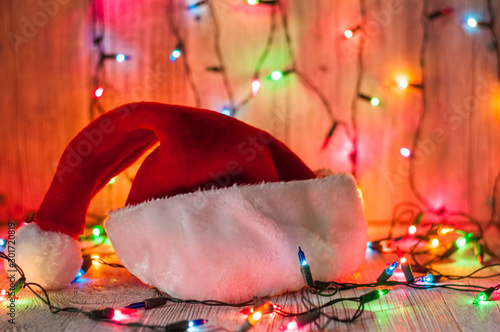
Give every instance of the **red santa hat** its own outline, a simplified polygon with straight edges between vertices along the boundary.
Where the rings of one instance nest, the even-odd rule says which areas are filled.
[[[80,248],[76,240],[84,231],[87,210],[92,199],[110,180],[129,166],[159,141],[160,145],[146,157],[133,182],[125,207],[109,212],[105,225],[109,238],[118,256],[129,271],[143,281],[176,297],[203,300],[210,299],[233,302],[300,289],[303,285],[297,253],[299,245],[305,252],[314,277],[318,280],[333,280],[353,272],[364,259],[367,227],[355,181],[351,175],[343,174],[319,178],[285,145],[269,134],[233,118],[211,111],[187,107],[145,102],[125,105],[106,113],[92,122],[69,143],[60,160],[56,173],[36,215],[34,223],[21,227],[16,233],[16,261],[24,270],[28,280],[36,282],[49,289],[63,288],[73,280],[82,263]]]

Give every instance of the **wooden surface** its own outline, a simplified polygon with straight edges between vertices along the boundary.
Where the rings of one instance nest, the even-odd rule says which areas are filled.
[[[478,293],[472,292],[458,292],[450,290],[418,290],[395,286],[385,297],[366,305],[364,314],[353,323],[331,323],[326,327],[330,331],[478,331],[488,332],[498,331],[498,321],[500,321],[500,297],[497,291],[492,295],[491,300],[484,304],[475,306],[472,301]],[[49,292],[51,298],[57,306],[73,306],[86,310],[90,310],[109,306],[116,308],[154,296],[153,291],[125,270],[103,266],[93,266],[81,281],[61,290]],[[16,328],[6,322],[5,305],[0,306],[0,331],[98,331],[135,330],[92,321],[82,315],[63,313],[54,315],[28,291],[22,291],[16,307]],[[147,324],[165,324],[185,319],[196,319],[201,318],[210,320],[210,329],[223,327],[235,332],[247,318],[244,314],[239,313],[240,309],[223,307],[209,307],[200,305],[168,304],[165,306],[147,311],[139,310],[128,321],[137,321]],[[350,277],[341,281],[358,283],[374,282],[381,272],[396,258],[395,254],[376,254],[367,251],[366,259],[360,268]],[[472,250],[467,249],[459,252],[453,256],[454,262],[434,266],[443,272],[457,275],[469,273],[480,267],[473,255]],[[273,297],[272,301],[283,306],[284,310],[297,311],[306,309],[301,305],[297,292]],[[275,331],[289,320],[277,317],[265,317],[251,331]],[[451,283],[472,284],[488,287],[500,284],[500,277],[486,279],[467,279]],[[340,315],[353,314],[353,305],[338,305],[331,310]],[[371,227],[369,233],[370,239],[378,238],[387,231],[387,227]],[[371,289],[360,289],[341,292],[342,297],[358,296],[367,292]],[[398,269],[391,280],[404,281],[404,274]],[[324,303],[327,299],[310,295],[314,303]],[[498,243],[498,233],[490,233],[489,239]],[[487,274],[500,273],[500,267],[487,270]],[[6,281],[3,277],[0,281],[0,288],[6,288]],[[114,261],[116,257],[110,256],[108,261]]]
[[[91,11],[93,0],[53,0],[57,5],[45,21],[39,0],[2,0],[0,4],[0,179],[0,220],[23,219],[26,213],[37,209],[50,182],[63,147],[90,121],[88,110],[93,91],[92,78],[97,59],[91,38]],[[432,132],[437,129],[445,134],[446,140],[430,147],[415,172],[417,187],[433,207],[467,211],[480,220],[488,220],[491,212],[493,180],[499,171],[500,121],[496,54],[490,46],[491,34],[486,28],[467,33],[462,26],[463,17],[471,12],[480,20],[489,21],[486,0],[459,0],[455,1],[427,1],[428,12],[452,5],[456,13],[430,22],[423,80],[426,90],[428,112],[423,124],[422,140],[428,143]],[[366,201],[366,212],[369,220],[389,220],[395,204],[402,200],[414,200],[408,184],[408,161],[398,154],[400,147],[410,147],[421,112],[421,91],[413,88],[403,92],[395,88],[395,79],[406,75],[411,83],[422,83],[422,73],[419,67],[419,55],[423,34],[421,25],[422,1],[366,0],[367,37],[363,52],[364,67],[361,88],[366,94],[379,96],[383,105],[375,109],[361,99],[357,101],[359,137],[358,179]],[[180,60],[170,64],[168,57],[177,42],[168,27],[166,4],[171,4],[189,55],[194,80],[199,87],[202,107],[219,110],[228,103],[220,74],[206,71],[206,67],[217,65],[213,41],[213,28],[205,5],[194,14],[185,9],[186,4],[195,1],[174,0],[120,1],[103,0],[105,20],[104,46],[107,52],[124,52],[132,57],[125,63],[107,62],[102,83],[106,90],[101,102],[107,110],[126,102],[145,100],[194,105],[194,99]],[[326,95],[336,117],[349,123],[357,73],[359,34],[346,41],[342,36],[344,30],[360,24],[359,1],[303,0],[282,0],[287,14],[297,67]],[[349,154],[352,148],[343,130],[337,130],[326,151],[321,146],[331,123],[317,96],[301,84],[295,75],[291,75],[278,82],[265,81],[259,96],[242,109],[238,117],[251,124],[268,130],[291,147],[312,168],[329,167],[339,171],[350,171]],[[269,27],[271,7],[262,5],[250,7],[240,0],[212,0],[220,25],[221,50],[227,66],[229,80],[238,101],[248,93],[255,65],[265,45]],[[112,188],[100,194],[94,201],[90,211],[100,214],[123,204],[130,185],[126,176],[120,175]],[[262,71],[265,76],[275,69],[286,69],[290,63],[279,19],[275,42]],[[500,2],[492,0],[494,13],[499,16]],[[23,42],[12,42],[13,34],[21,38]],[[153,76],[156,84],[144,86]],[[498,20],[494,30],[500,32]]]

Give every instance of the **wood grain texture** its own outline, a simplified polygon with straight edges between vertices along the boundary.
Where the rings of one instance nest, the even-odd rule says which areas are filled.
[[[383,106],[374,108],[362,100],[357,100],[359,136],[358,180],[366,201],[366,216],[370,221],[389,220],[394,205],[403,199],[414,200],[408,184],[408,160],[398,155],[399,148],[411,146],[422,108],[420,91],[412,88],[403,93],[395,87],[395,80],[406,75],[412,84],[424,82],[427,106],[419,148],[426,152],[414,171],[417,188],[433,207],[445,206],[449,210],[463,210],[483,221],[488,220],[491,212],[493,180],[499,171],[500,118],[497,110],[500,100],[496,56],[491,46],[491,34],[486,28],[467,33],[462,26],[463,17],[469,12],[484,20],[489,20],[486,4],[484,0],[459,0],[452,2],[455,13],[430,22],[424,74],[419,67],[419,54],[423,33],[420,23],[423,6],[421,1],[366,0],[366,41],[363,53],[364,72],[361,87],[364,93],[380,97]],[[91,1],[46,0],[58,6],[49,13],[38,0],[5,0],[0,3],[0,98],[2,119],[0,126],[0,220],[23,219],[26,213],[37,209],[50,182],[59,156],[69,140],[90,121],[88,109],[93,89],[92,76],[97,59],[91,38]],[[102,103],[106,110],[127,102],[145,100],[194,105],[194,98],[181,62],[169,63],[169,55],[177,42],[168,27],[166,2],[170,4],[186,45],[194,79],[201,93],[202,107],[219,110],[229,102],[219,74],[206,71],[206,67],[217,65],[214,49],[213,27],[204,5],[195,14],[185,11],[185,0],[156,0],[123,2],[103,0],[105,16],[105,49],[110,52],[123,51],[131,56],[131,60],[121,64],[111,61],[107,63],[102,83],[107,88]],[[361,23],[358,1],[289,0],[283,2],[288,18],[297,67],[318,87],[331,104],[335,117],[349,123],[357,73],[356,59],[359,34],[346,41],[342,32]],[[292,74],[279,82],[264,81],[261,93],[237,114],[240,119],[271,132],[286,143],[312,168],[328,167],[341,171],[350,171],[349,155],[352,147],[343,129],[337,131],[326,150],[322,151],[321,146],[331,122],[319,99]],[[248,6],[240,0],[213,0],[215,12],[220,24],[222,52],[235,99],[240,100],[248,93],[254,67],[265,45],[270,19],[271,6]],[[112,188],[106,188],[93,202],[90,211],[101,214],[124,203],[130,184],[125,175],[120,175]],[[263,76],[275,69],[286,69],[291,65],[279,19],[273,49],[262,70]],[[444,1],[429,1],[427,12],[450,5]],[[445,137],[437,143],[432,134],[437,130]],[[495,15],[500,13],[500,3],[493,1]],[[20,38],[21,42],[12,42],[12,33]],[[500,34],[497,23],[494,28]]]
[[[388,294],[379,300],[366,304],[365,311],[361,317],[353,323],[330,323],[326,329],[330,331],[471,331],[497,332],[497,323],[500,318],[500,308],[497,294],[492,295],[491,300],[481,305],[472,305],[472,300],[478,294],[474,292],[458,292],[444,289],[434,290],[417,290],[404,287],[393,287]],[[49,292],[51,300],[58,306],[72,306],[85,310],[109,307],[117,308],[154,296],[154,292],[124,269],[114,268],[99,265],[91,267],[80,283],[75,283],[64,289]],[[0,331],[93,331],[142,330],[133,328],[124,328],[90,320],[82,315],[63,313],[54,315],[26,289],[20,293],[20,300],[16,302],[16,327],[7,322],[5,305],[0,306]],[[236,308],[181,304],[168,304],[148,311],[139,310],[130,317],[129,321],[155,325],[163,325],[185,319],[209,319],[211,328],[223,327],[235,332],[245,320],[245,316]],[[387,265],[396,258],[395,254],[377,254],[367,251],[366,260],[352,276],[341,281],[347,282],[364,283],[373,282]],[[455,262],[434,265],[441,272],[460,275],[469,273],[480,266],[473,257],[472,250],[467,249],[457,253],[454,258]],[[307,309],[302,305],[298,292],[275,296],[271,300],[280,305],[286,310],[297,312]],[[255,326],[252,331],[275,331],[289,320],[276,316],[268,316]],[[488,287],[498,284],[500,280],[499,276],[487,279],[467,279],[460,281],[443,281],[447,283],[473,284]],[[341,318],[353,313],[356,307],[352,304],[331,306],[326,312],[338,314]],[[387,230],[387,225],[369,228],[369,237],[373,239],[381,237]],[[359,289],[351,291],[343,291],[339,296],[346,298],[367,293],[370,289]],[[326,302],[330,299],[309,294],[310,301],[318,305]],[[398,269],[391,280],[404,281],[404,274]],[[482,275],[500,273],[500,268],[496,267],[488,270]],[[498,234],[494,233],[488,240],[498,245]],[[7,288],[7,281],[3,276],[0,280],[0,288]],[[108,256],[105,260],[116,261],[116,256]],[[105,248],[104,252],[109,252],[109,248]]]

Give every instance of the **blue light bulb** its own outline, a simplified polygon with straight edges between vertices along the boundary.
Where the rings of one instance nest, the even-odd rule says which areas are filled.
[[[116,61],[121,63],[122,62],[126,60],[126,56],[124,54],[120,53],[121,54],[117,54],[116,57]]]
[[[300,247],[299,248],[299,254],[298,252],[300,262],[301,264],[301,266],[307,266],[308,264],[306,259],[305,256],[304,252],[302,251]]]
[[[398,265],[398,261],[393,262],[386,270],[386,273],[390,275],[392,275],[394,271],[397,267]]]
[[[226,108],[222,110],[221,113],[228,116],[231,116],[232,114],[231,110],[230,110]]]
[[[173,50],[170,56],[170,61],[173,62],[178,58],[181,56],[181,50],[178,48],[177,48]]]
[[[0,238],[0,246],[5,246],[6,244],[6,240],[2,238]]]
[[[422,277],[422,282],[429,283],[433,283],[434,279],[433,275],[429,274],[425,275],[427,276]]]

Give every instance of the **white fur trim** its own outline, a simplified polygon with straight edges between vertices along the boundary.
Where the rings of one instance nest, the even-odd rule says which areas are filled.
[[[31,223],[18,229],[15,234],[15,254],[14,259],[24,272],[28,282],[34,282],[39,284],[46,289],[58,289],[63,288],[70,284],[81,267],[83,261],[80,248],[77,242],[69,236],[60,232],[46,231],[41,230],[37,224]],[[12,269],[5,260],[5,270],[12,270]]]
[[[346,173],[320,179],[238,186],[208,191],[203,191],[148,201],[140,204],[111,211],[105,225],[107,232],[116,252],[128,270],[144,282],[157,287],[175,297],[202,300],[212,299],[229,302],[247,301],[254,296],[264,296],[300,289],[303,285],[298,256],[298,246],[302,247],[312,271],[313,279],[325,281],[333,280],[353,273],[363,260],[365,255],[367,226],[354,178]]]

